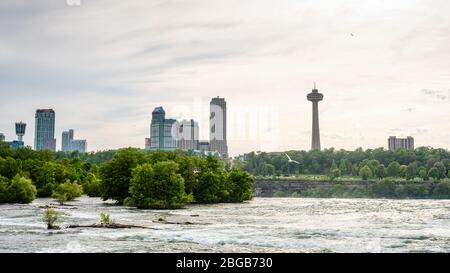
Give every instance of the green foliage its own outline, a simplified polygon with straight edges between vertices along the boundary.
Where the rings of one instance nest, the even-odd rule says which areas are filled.
[[[436,180],[439,180],[440,176],[439,170],[435,167],[433,167],[429,170],[428,175],[428,177],[432,178]]]
[[[185,193],[184,186],[184,180],[181,175],[177,173],[179,168],[178,164],[172,161],[164,161],[156,163],[152,166],[151,164],[145,164],[137,166],[133,172],[133,177],[131,181],[130,189],[131,197],[126,199],[126,204],[129,205],[135,206],[142,209],[166,209],[181,208],[185,206],[192,198]]]
[[[406,169],[406,178],[407,180],[411,180],[418,176],[418,167],[417,163],[414,162],[409,164]]]
[[[433,196],[434,198],[449,199],[450,197],[450,183],[446,182],[441,182],[434,188],[433,192]]]
[[[424,181],[428,180],[428,173],[426,168],[425,167],[421,167],[419,170],[419,177],[423,179]]]
[[[389,180],[383,180],[381,181],[375,182],[371,187],[370,193],[371,191],[372,196],[379,198],[391,197],[395,197],[396,195],[396,188],[395,183]]]
[[[36,187],[32,184],[31,180],[20,176],[16,175],[12,180],[10,184],[7,189],[7,203],[31,203],[36,197],[37,192]]]
[[[196,202],[201,203],[213,203],[224,202],[228,200],[229,192],[227,189],[226,180],[226,174],[223,163],[217,157],[213,157],[209,156],[202,161],[198,175],[198,183],[194,190],[194,198]]]
[[[441,162],[437,162],[434,164],[434,168],[438,169],[437,170],[438,175],[437,179],[442,179],[446,177],[447,173],[445,165]]]
[[[285,192],[281,191],[278,191],[274,193],[273,197],[278,198],[282,198],[287,197],[287,194]]]
[[[227,182],[228,180],[229,194],[228,201],[231,202],[237,203],[252,199],[255,195],[254,190],[254,178],[248,173],[236,168],[232,168],[232,169],[228,175]]]
[[[383,165],[385,164],[380,164],[377,168],[375,174],[376,177],[380,179],[382,179],[386,177],[387,175],[387,171],[385,166]]]
[[[101,166],[100,171],[102,180],[101,185],[101,193],[104,200],[112,199],[117,201],[121,205],[126,198],[130,196],[129,191],[132,174],[133,169],[139,165],[148,162],[148,158],[145,153],[141,150],[133,148],[128,148],[117,151],[112,160],[105,163]]]
[[[9,199],[8,187],[10,183],[9,179],[6,178],[2,176],[0,176],[0,204],[2,203],[6,203],[10,200]]]
[[[364,180],[367,180],[373,176],[373,174],[371,168],[369,166],[365,166],[361,168],[359,172],[359,176]]]
[[[97,176],[93,173],[88,173],[88,174],[83,185],[83,189],[84,193],[88,195],[90,197],[101,197],[101,180],[97,178]]]
[[[59,212],[52,208],[47,208],[44,212],[44,221],[47,225],[47,229],[51,229],[56,230],[61,228],[56,224],[62,221],[62,219],[63,213]]]
[[[102,212],[100,215],[100,221],[101,225],[105,226],[112,225],[114,223],[112,219],[111,219],[109,214],[107,213]]]
[[[321,175],[325,174],[329,175],[329,171],[333,161],[339,164],[338,168],[341,172],[341,175],[348,175],[359,176],[359,169],[365,166],[369,166],[376,177],[377,166],[383,164],[386,168],[387,176],[396,178],[400,177],[400,165],[408,166],[415,161],[419,168],[424,167],[428,170],[433,167],[436,162],[442,162],[446,169],[450,168],[450,151],[442,149],[434,149],[425,147],[421,147],[411,151],[402,149],[394,151],[386,150],[382,148],[365,150],[359,149],[351,151],[328,149],[320,151],[316,150],[310,151],[291,151],[287,152],[292,159],[301,163],[301,165],[293,164],[289,164],[287,159],[284,153],[250,153],[245,155],[244,169],[255,176],[282,176],[296,174],[304,174],[309,175],[314,174]],[[266,167],[268,165],[273,166],[274,170],[273,174],[269,174]]]
[[[52,195],[52,198],[54,198],[59,201],[60,204],[64,204],[65,202],[75,200],[76,198],[81,196],[83,192],[83,190],[82,186],[75,182],[73,183],[68,181],[64,183],[57,186]]]

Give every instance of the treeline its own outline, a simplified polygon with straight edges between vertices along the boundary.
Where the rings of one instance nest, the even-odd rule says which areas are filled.
[[[29,148],[13,150],[5,143],[0,142],[0,203],[29,203],[37,197],[53,197],[61,203],[75,199],[84,193],[91,197],[101,197],[105,200],[112,199],[118,203],[141,208],[179,208],[190,202],[205,203],[232,202],[240,202],[251,199],[253,195],[253,177],[247,173],[236,168],[232,168],[227,163],[216,157],[197,157],[179,151],[171,152],[154,152],[150,153],[137,149],[129,148],[120,150],[86,154],[73,153],[69,154],[46,151],[35,151]]]
[[[245,155],[245,157],[242,168],[255,176],[284,176],[306,174],[318,174],[327,175],[331,178],[342,176],[351,176],[360,177],[364,179],[389,177],[411,179],[418,178],[425,180],[433,179],[437,180],[450,177],[450,152],[444,149],[436,149],[425,147],[421,147],[413,151],[402,149],[395,151],[389,151],[382,148],[376,149],[363,150],[360,148],[354,151],[328,149],[321,151],[316,150],[310,151],[292,151],[286,152],[292,160],[297,161],[299,164],[289,161],[285,153],[252,153]]]

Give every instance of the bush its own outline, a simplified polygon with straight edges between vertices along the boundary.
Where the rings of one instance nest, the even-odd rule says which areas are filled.
[[[254,196],[254,181],[253,177],[246,172],[240,170],[234,167],[229,174],[227,179],[229,190],[229,197],[228,201],[236,203],[242,202],[247,200],[251,200]]]
[[[20,176],[16,175],[13,179],[8,187],[7,192],[8,197],[6,202],[15,203],[31,203],[36,197],[37,192],[36,187],[32,184],[31,180]]]
[[[45,210],[44,215],[44,220],[47,225],[47,229],[60,229],[60,227],[55,224],[59,222],[60,222],[63,215],[62,213],[55,210],[56,209],[49,208]]]
[[[159,162],[153,165],[149,164],[138,165],[133,172],[133,177],[131,181],[130,190],[131,197],[126,199],[126,205],[133,206],[143,209],[167,209],[182,208],[193,199],[191,195],[186,195],[184,188],[184,181],[180,174],[177,173],[179,165],[172,161],[165,161],[163,162]]]
[[[103,211],[100,215],[100,221],[101,225],[105,226],[112,225],[113,223],[113,221],[111,219],[109,214],[107,213],[103,213]]]
[[[81,196],[83,192],[83,190],[82,186],[76,183],[77,182],[71,183],[70,181],[66,181],[65,183],[58,185],[58,186],[55,190],[52,195],[52,198],[54,198],[60,202],[61,206],[65,202],[75,200],[76,198]]]

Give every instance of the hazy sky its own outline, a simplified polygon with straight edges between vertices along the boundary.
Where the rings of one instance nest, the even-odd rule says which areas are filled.
[[[208,139],[209,100],[215,96],[225,97],[228,104],[229,149],[232,155],[255,150],[309,149],[311,140],[311,104],[305,99],[316,81],[325,98],[320,104],[320,114],[322,146],[348,149],[386,147],[388,135],[415,136],[417,146],[427,145],[450,149],[450,0],[374,0],[370,1],[352,0],[139,0],[81,0],[81,5],[71,5],[77,0],[0,0],[0,130],[9,139],[14,138],[14,122],[22,120],[27,123],[26,145],[34,145],[34,113],[37,108],[54,108],[57,116],[57,144],[60,148],[62,130],[74,128],[76,138],[87,139],[89,151],[129,146],[144,147],[144,138],[148,137],[152,109],[163,105],[169,117],[180,119],[193,117],[199,120],[202,138]]]

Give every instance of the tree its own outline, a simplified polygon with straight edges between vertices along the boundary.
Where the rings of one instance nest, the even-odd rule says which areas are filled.
[[[41,197],[50,197],[52,194],[57,185],[55,177],[56,169],[55,163],[51,162],[46,162],[38,169],[38,173],[36,176],[36,186],[38,190],[38,196]]]
[[[450,170],[448,170],[447,177],[450,178]]]
[[[228,181],[229,193],[230,193],[228,201],[230,202],[237,203],[252,199],[254,195],[254,181],[253,177],[246,172],[240,170],[236,168],[233,168],[228,175],[227,179]]]
[[[429,171],[428,173],[428,177],[432,178],[436,180],[439,180],[440,179],[440,175],[439,171],[436,167],[432,167]]]
[[[329,176],[331,181],[334,181],[334,179],[339,178],[341,176],[341,172],[339,168],[338,168],[336,163],[333,159],[331,167],[329,171]]]
[[[57,225],[56,224],[62,220],[63,213],[59,212],[54,209],[50,208],[47,208],[44,213],[44,221],[47,225],[47,229],[53,230],[57,230],[61,228]]]
[[[367,166],[362,167],[359,172],[359,176],[364,180],[368,180],[369,178],[373,176],[372,171],[370,167],[366,165]]]
[[[93,173],[89,172],[86,177],[86,178],[82,184],[84,193],[88,195],[90,197],[101,197],[101,180],[97,178],[97,176]]]
[[[57,186],[52,195],[52,198],[54,198],[59,201],[59,202],[62,206],[66,201],[72,201],[81,196],[83,192],[83,189],[81,185],[77,184],[77,182],[71,183],[73,182],[67,181],[66,182],[61,184]]]
[[[400,177],[406,178],[406,176],[407,166],[405,165],[401,165],[400,168]]]
[[[131,197],[126,199],[126,204],[143,209],[167,209],[182,208],[190,201],[191,197],[185,194],[184,181],[181,175],[177,173],[179,168],[178,164],[172,161],[164,161],[156,163],[152,166],[151,164],[145,164],[137,166],[133,172],[133,177],[131,181],[130,189]]]
[[[103,200],[114,199],[121,205],[125,199],[130,196],[129,191],[132,174],[133,169],[140,164],[148,162],[148,159],[143,151],[133,148],[128,148],[117,151],[112,160],[103,164],[100,169],[101,176],[102,180],[101,185],[101,191]]]
[[[347,159],[346,161],[346,159],[342,159],[340,162],[339,167],[340,173],[343,175],[345,175],[349,173],[348,165],[349,166]]]
[[[3,203],[7,203],[9,200],[8,187],[10,182],[9,179],[6,178],[2,176],[0,176],[0,204]]]
[[[387,168],[387,175],[390,177],[399,177],[400,173],[400,164],[398,162],[394,161],[390,163]]]
[[[8,158],[4,159],[0,157],[0,175],[5,177],[9,179],[13,179],[19,171],[20,170],[19,167],[18,163],[15,159],[11,157],[6,157]]]
[[[419,175],[424,181],[428,180],[428,173],[426,168],[425,167],[421,167],[419,170]]]
[[[380,179],[385,178],[387,174],[386,168],[384,164],[380,164],[380,166],[379,164],[375,173],[375,176]]]
[[[418,172],[418,168],[417,163],[410,163],[406,169],[406,178],[407,180],[411,180],[413,179],[417,176]]]
[[[8,193],[8,202],[13,203],[31,203],[36,197],[37,192],[36,187],[32,184],[31,180],[17,175],[12,179],[7,191]]]
[[[439,175],[439,179],[445,178],[447,174],[446,168],[444,164],[441,162],[436,162],[434,165],[434,169],[435,167],[438,171]]]
[[[198,176],[198,182],[197,186],[194,190],[194,200],[199,203],[216,203],[228,200],[229,193],[226,186],[226,174],[223,167],[223,162],[221,162],[219,158],[209,156],[204,159],[201,164]]]

